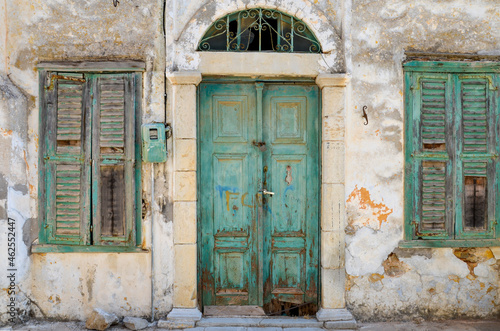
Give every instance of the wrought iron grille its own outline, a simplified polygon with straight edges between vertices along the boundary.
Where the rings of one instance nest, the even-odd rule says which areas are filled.
[[[237,12],[227,15],[215,21],[205,34],[199,44],[198,50],[203,51],[234,51],[236,52],[253,51],[300,52],[315,53],[320,53],[321,49],[320,45],[316,38],[304,22],[294,17],[276,10],[268,9],[257,8]]]

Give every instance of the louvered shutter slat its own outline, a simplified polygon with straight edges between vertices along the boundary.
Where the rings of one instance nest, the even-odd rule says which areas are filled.
[[[97,80],[98,98],[99,109],[94,118],[98,125],[93,147],[94,153],[93,157],[98,161],[94,170],[94,178],[95,192],[99,192],[97,197],[94,197],[94,205],[96,225],[94,236],[94,241],[101,244],[126,245],[132,240],[131,234],[132,228],[134,204],[133,196],[134,172],[134,143],[135,135],[134,130],[135,110],[132,86],[132,75],[126,74],[122,75],[116,74],[114,75],[100,75]]]
[[[47,105],[44,106],[46,118],[45,127],[47,146],[47,153],[45,169],[46,190],[46,207],[47,223],[49,227],[49,234],[47,239],[49,243],[78,245],[86,243],[86,234],[85,225],[88,220],[86,201],[89,186],[85,183],[88,170],[84,162],[84,130],[83,126],[85,113],[84,106],[85,82],[62,78],[58,76],[84,79],[82,74],[58,74],[53,88],[45,90]]]
[[[485,153],[487,150],[487,82],[483,81],[466,81],[462,83],[461,93],[463,124],[463,149],[464,153]]]
[[[443,150],[445,145],[445,81],[427,81],[425,80],[422,82],[421,103],[422,138],[423,148],[426,150]]]
[[[436,229],[445,230],[446,214],[446,162],[424,161],[422,164],[422,216],[422,230],[431,230]]]
[[[414,132],[414,166],[416,191],[414,211],[413,236],[419,238],[428,238],[447,239],[450,235],[450,216],[447,207],[447,199],[450,193],[448,188],[450,163],[447,148],[447,128],[449,124],[447,118],[447,110],[450,104],[449,76],[445,75],[429,77],[422,75],[415,79],[419,87],[415,90],[414,99],[415,110],[419,123]]]
[[[110,78],[101,77],[99,81],[100,97],[100,144],[101,156],[112,155],[124,155],[125,131],[125,82],[124,77],[108,77]]]
[[[489,133],[488,120],[491,115],[489,111],[489,84],[488,79],[460,78],[459,100],[462,118],[461,127],[462,131],[461,142],[461,169],[462,173],[460,185],[462,194],[458,215],[457,228],[458,236],[467,236],[479,232],[488,232],[488,206],[494,203],[488,193],[488,170],[491,166],[492,161],[489,157]]]
[[[59,79],[57,86],[57,147],[57,154],[63,155],[68,154],[76,155],[81,153],[82,143],[82,118],[83,114],[82,110],[83,98],[83,85],[81,82]],[[77,78],[83,78],[80,74]]]

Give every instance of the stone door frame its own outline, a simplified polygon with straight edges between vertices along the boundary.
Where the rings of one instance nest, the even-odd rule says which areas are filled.
[[[321,144],[321,197],[320,220],[321,235],[320,254],[321,267],[320,272],[320,310],[317,315],[318,320],[333,320],[346,313],[345,308],[345,183],[344,179],[345,149],[345,112],[347,108],[349,75],[342,73],[322,73],[319,64],[321,60],[321,54],[236,53],[216,52],[199,53],[200,63],[197,70],[178,71],[167,73],[170,95],[170,109],[173,131],[173,182],[172,197],[173,203],[174,259],[173,308],[167,319],[196,320],[201,319],[197,295],[197,160],[197,87],[203,76],[258,77],[263,79],[282,78],[289,80],[307,77],[314,79],[321,91],[321,116],[322,121]]]

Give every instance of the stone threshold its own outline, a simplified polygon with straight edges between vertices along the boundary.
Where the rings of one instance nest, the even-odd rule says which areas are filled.
[[[196,308],[175,308],[167,315],[167,319],[158,321],[157,327],[165,329],[194,329],[198,331],[230,330],[249,331],[256,329],[270,331],[302,329],[307,330],[323,330],[327,329],[346,330],[357,329],[357,324],[351,313],[346,309],[320,309],[315,317],[291,317],[269,316],[216,316],[218,317],[207,316],[203,317],[200,311]]]
[[[199,321],[191,323],[186,323],[187,321],[160,320],[158,323],[158,328],[173,329],[187,329],[195,331],[229,330],[248,331],[253,330],[278,331],[285,330],[289,331],[296,330],[327,330],[331,329],[342,330],[348,330],[357,329],[357,325],[354,319],[349,320],[327,321],[319,321],[313,317],[309,318],[299,317],[203,317]]]

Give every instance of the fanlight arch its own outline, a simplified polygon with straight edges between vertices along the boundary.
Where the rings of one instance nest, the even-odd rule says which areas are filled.
[[[286,52],[321,53],[321,45],[313,33],[305,23],[297,18],[274,9],[257,8],[253,8],[236,12],[223,16],[213,23],[202,38],[198,46],[198,51],[231,51],[235,52],[254,51],[260,52],[265,51]]]

